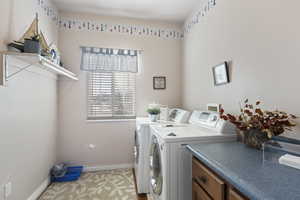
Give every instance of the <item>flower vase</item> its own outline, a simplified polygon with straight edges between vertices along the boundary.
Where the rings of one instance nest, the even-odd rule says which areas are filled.
[[[267,134],[259,130],[255,129],[251,129],[246,131],[245,131],[242,133],[243,137],[243,141],[247,146],[260,150],[262,149],[263,142],[264,143],[270,139],[267,136]]]
[[[159,115],[157,115],[149,114],[149,118],[151,122],[157,122],[158,118]]]

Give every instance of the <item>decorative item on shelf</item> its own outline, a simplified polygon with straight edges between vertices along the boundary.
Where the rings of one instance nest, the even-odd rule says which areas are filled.
[[[25,39],[24,46],[24,52],[27,53],[33,53],[40,54],[41,52],[41,46],[39,40],[37,36],[32,37],[34,38],[29,39]]]
[[[42,50],[41,55],[44,56],[49,56],[50,54],[50,48],[46,41],[46,40],[42,32],[40,32],[39,36],[39,40],[41,44]]]
[[[214,82],[215,86],[221,85],[229,83],[229,79],[228,66],[227,62],[224,62],[214,67],[213,68],[213,72]]]
[[[35,53],[40,54],[44,56],[49,55],[50,51],[49,47],[43,34],[39,29],[38,24],[39,24],[38,15],[37,13],[36,16],[32,23],[27,30],[19,40],[14,42],[10,43],[7,45],[9,49],[16,49],[20,51],[20,52],[31,53]]]
[[[60,53],[57,47],[55,46],[57,45],[51,44],[50,47],[50,55],[49,59],[54,63],[61,66],[60,63]]]
[[[24,52],[24,45],[23,43],[19,43],[15,41],[16,42],[14,42],[7,44],[7,47],[8,51],[13,52]]]
[[[259,101],[256,102],[255,106],[249,103],[248,98],[244,102],[244,107],[240,106],[240,112],[242,113],[237,116],[230,114],[224,114],[224,110],[225,109],[221,108],[220,113],[222,119],[227,120],[234,124],[238,128],[241,139],[246,145],[258,149],[262,149],[262,144],[267,141],[271,139],[273,136],[277,136],[283,133],[287,130],[291,131],[293,126],[297,126],[296,125],[293,120],[297,118],[295,115],[289,114],[285,112],[276,110],[274,111],[269,111],[261,109],[260,106],[261,102]]]
[[[166,77],[164,76],[157,76],[153,77],[153,89],[156,90],[161,90],[166,89]]]
[[[56,51],[53,49],[50,50],[51,58],[52,61],[56,59],[57,57]]]
[[[157,104],[150,104],[147,110],[147,111],[149,115],[150,121],[152,122],[156,122],[158,120],[160,112],[160,106]]]

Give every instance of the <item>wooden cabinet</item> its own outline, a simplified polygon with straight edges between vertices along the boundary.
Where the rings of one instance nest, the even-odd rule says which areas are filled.
[[[194,182],[200,185],[213,199],[218,200],[224,200],[225,185],[224,182],[215,175],[207,168],[198,161],[199,160],[194,159],[192,164],[193,174],[193,178]]]
[[[232,200],[246,200],[246,198],[245,198],[233,189],[231,188],[229,188],[229,198],[227,199]]]
[[[247,198],[245,198],[233,189],[233,187],[229,184],[224,181],[210,169],[203,164],[198,160],[195,158],[193,158],[192,165],[192,175],[193,179],[192,181],[193,189],[192,187],[193,196],[193,200],[247,200]]]
[[[193,182],[192,190],[193,192],[192,197],[193,195],[193,200],[212,200],[212,199],[199,185],[195,182]]]

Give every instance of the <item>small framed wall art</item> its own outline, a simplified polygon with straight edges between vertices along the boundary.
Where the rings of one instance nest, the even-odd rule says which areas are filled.
[[[230,82],[229,77],[228,67],[228,63],[226,62],[224,62],[220,64],[214,67],[213,66],[213,70],[214,82],[215,86],[226,84]]]
[[[153,89],[156,90],[161,90],[166,89],[166,77],[164,76],[157,76],[153,77]]]

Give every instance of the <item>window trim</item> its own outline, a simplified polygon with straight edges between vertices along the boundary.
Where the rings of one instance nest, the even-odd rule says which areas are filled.
[[[89,123],[102,123],[109,122],[107,123],[112,122],[110,123],[117,122],[135,122],[136,120],[136,118],[131,118],[133,119],[101,119],[95,120],[97,119],[91,120],[93,119],[87,119],[86,122]]]
[[[94,121],[109,120],[125,120],[136,119],[136,116],[123,116],[121,117],[87,117],[87,120],[90,121]]]

